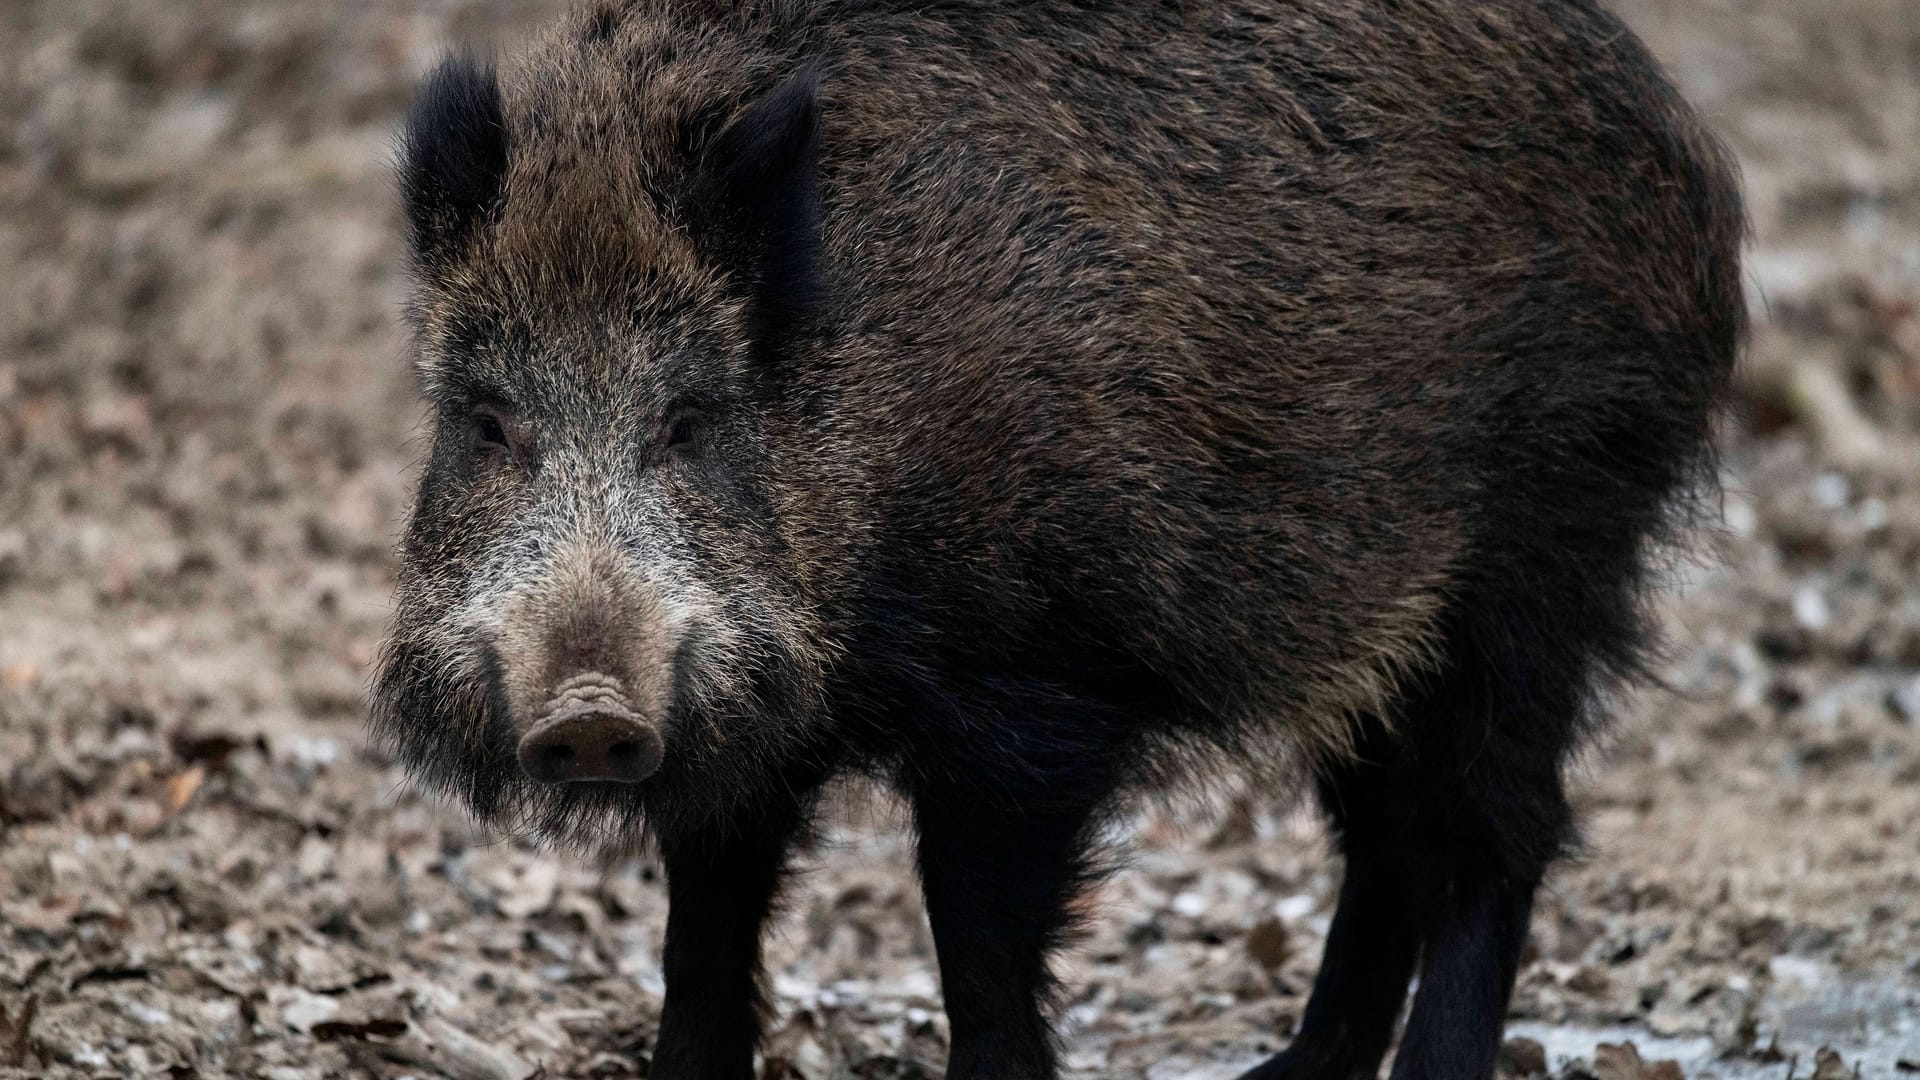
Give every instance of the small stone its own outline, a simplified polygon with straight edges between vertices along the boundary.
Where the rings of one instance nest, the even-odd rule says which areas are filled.
[[[1799,588],[1794,594],[1792,601],[1793,614],[1797,623],[1810,630],[1821,630],[1831,623],[1831,609],[1824,595],[1815,586],[1807,585]]]
[[[1284,921],[1295,922],[1304,919],[1315,911],[1316,903],[1311,895],[1297,894],[1276,902],[1273,909],[1273,914]]]
[[[1858,525],[1863,532],[1875,532],[1886,527],[1890,523],[1891,517],[1886,503],[1878,498],[1869,498],[1862,503],[1858,512]]]
[[[1828,472],[1817,476],[1812,484],[1814,499],[1826,510],[1839,510],[1846,507],[1850,498],[1850,486],[1846,477],[1838,473]]]
[[[1735,536],[1748,537],[1754,536],[1758,526],[1758,516],[1752,504],[1743,499],[1729,496],[1722,513],[1727,527]]]
[[[117,808],[120,822],[128,833],[143,837],[153,834],[165,823],[166,813],[156,800],[145,798],[129,798]]]
[[[1908,723],[1920,722],[1920,677],[1915,677],[1896,686],[1887,693],[1886,705],[1898,720]]]

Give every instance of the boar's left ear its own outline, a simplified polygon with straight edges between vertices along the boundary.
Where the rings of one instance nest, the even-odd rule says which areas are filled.
[[[748,284],[757,329],[765,342],[790,331],[817,299],[819,290],[820,204],[816,181],[819,152],[821,63],[811,59],[734,119],[709,144],[703,156],[702,230],[709,250]]]

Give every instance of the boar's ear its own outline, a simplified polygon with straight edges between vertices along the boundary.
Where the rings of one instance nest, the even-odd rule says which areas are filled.
[[[425,79],[409,112],[400,145],[399,179],[416,259],[426,267],[442,266],[453,259],[494,206],[506,172],[508,151],[501,92],[494,66],[468,53],[456,53],[443,60]]]
[[[708,145],[702,166],[705,240],[712,253],[748,283],[757,329],[764,341],[786,333],[806,312],[817,296],[820,207],[816,183],[820,135],[820,62],[811,59],[737,117]]]

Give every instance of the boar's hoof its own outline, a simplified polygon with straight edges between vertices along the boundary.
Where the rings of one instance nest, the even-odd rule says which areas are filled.
[[[665,749],[657,727],[634,712],[612,679],[581,677],[570,681],[552,698],[518,745],[518,758],[524,772],[534,780],[549,784],[596,781],[636,784],[651,775],[658,767]]]

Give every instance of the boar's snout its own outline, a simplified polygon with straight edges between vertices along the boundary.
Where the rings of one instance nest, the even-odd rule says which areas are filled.
[[[657,726],[634,710],[617,680],[600,674],[579,675],[562,684],[518,743],[518,759],[524,772],[533,780],[549,784],[591,781],[638,783],[658,769],[665,748]]]

